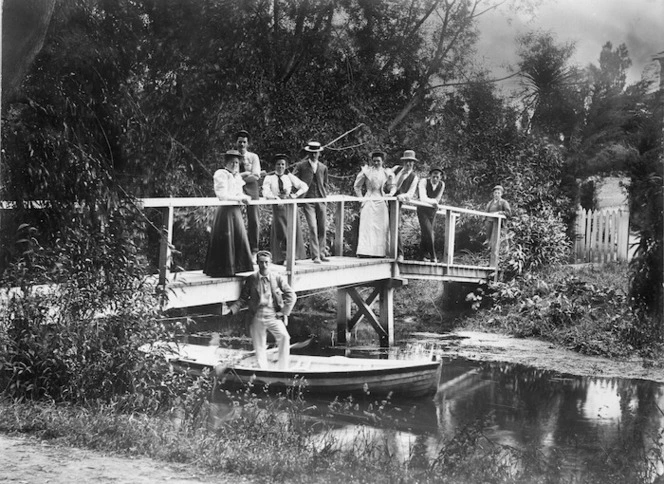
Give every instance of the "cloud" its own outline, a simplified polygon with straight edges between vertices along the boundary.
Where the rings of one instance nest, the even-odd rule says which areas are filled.
[[[616,47],[622,43],[626,44],[633,64],[628,73],[628,82],[638,81],[645,66],[652,62],[653,55],[664,50],[664,0],[551,0],[531,5],[534,16],[530,15],[530,8],[511,15],[506,11],[489,11],[479,22],[480,39],[477,51],[487,67],[499,75],[506,71],[504,66],[508,64],[514,65],[518,59],[516,37],[529,31],[539,29],[553,32],[561,43],[575,41],[576,50],[573,62],[583,67],[591,63],[597,64],[602,47],[608,40]]]

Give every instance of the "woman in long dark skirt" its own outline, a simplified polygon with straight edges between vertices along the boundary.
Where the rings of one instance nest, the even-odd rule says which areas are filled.
[[[263,196],[267,199],[292,199],[301,197],[308,189],[308,185],[291,173],[286,173],[287,155],[280,154],[275,156],[274,161],[275,171],[266,176],[263,183]],[[283,264],[286,259],[287,235],[287,205],[272,205],[273,215],[270,240],[273,260],[277,264]],[[296,229],[296,259],[306,259],[306,254],[301,231]]]
[[[227,277],[243,272],[249,272],[254,270],[252,256],[245,228],[240,205],[220,206],[215,213],[210,240],[203,272],[207,275],[213,277]],[[214,190],[217,197],[221,200],[230,200],[239,201],[246,204],[251,198],[242,191],[244,183],[238,172],[242,155],[237,150],[229,150],[224,155],[225,168],[215,171],[214,178]]]

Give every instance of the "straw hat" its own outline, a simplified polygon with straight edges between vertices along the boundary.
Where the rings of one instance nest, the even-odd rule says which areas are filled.
[[[304,148],[305,151],[310,152],[319,152],[323,151],[323,149],[320,143],[315,141],[310,141]]]
[[[405,150],[402,157],[400,159],[403,161],[407,161],[409,160],[417,162],[418,161],[413,150]]]

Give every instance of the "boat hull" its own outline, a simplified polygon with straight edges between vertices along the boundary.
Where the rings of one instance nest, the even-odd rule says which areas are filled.
[[[276,368],[276,361],[270,362],[270,369],[259,369],[255,356],[245,357],[233,362],[223,361],[216,357],[214,351],[202,347],[196,348],[186,344],[187,349],[181,349],[187,356],[171,359],[172,363],[193,373],[200,373],[206,368],[214,371],[220,383],[227,387],[245,387],[250,386],[257,391],[283,392],[292,389],[306,393],[321,393],[333,395],[349,395],[384,396],[389,394],[404,397],[418,397],[436,392],[440,376],[441,362],[428,360],[401,360],[354,358],[338,356],[327,357],[303,355],[290,355],[289,370],[280,370]]]
[[[345,395],[349,394],[373,396],[384,396],[389,394],[404,397],[418,397],[435,393],[437,387],[440,369],[440,362],[427,362],[405,367],[395,367],[376,369],[323,372],[324,371],[278,371],[247,368],[231,368],[224,372],[221,382],[233,386],[245,386],[250,385],[258,389],[265,388],[270,391],[282,391],[286,389],[295,389],[307,393],[322,393],[336,395]]]

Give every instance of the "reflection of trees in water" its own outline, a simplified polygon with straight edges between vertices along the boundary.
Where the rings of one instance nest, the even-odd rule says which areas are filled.
[[[554,373],[513,364],[483,363],[479,372],[466,371],[441,383],[442,391],[436,397],[438,423],[442,434],[449,437],[465,424],[483,416],[491,415],[487,430],[492,439],[501,444],[511,445],[523,450],[538,449],[550,464],[563,467],[579,478],[587,473],[614,483],[616,478],[638,483],[653,472],[658,461],[661,471],[663,466],[661,449],[664,417],[661,411],[664,389],[656,383],[615,379],[564,377]]]
[[[306,410],[306,422],[334,437],[344,446],[381,449],[401,461],[408,461],[413,468],[424,468],[435,459],[443,445],[477,419],[485,421],[482,432],[495,443],[512,446],[522,452],[510,453],[514,467],[522,469],[532,466],[532,459],[543,459],[548,469],[561,469],[565,476],[581,482],[650,482],[658,462],[660,474],[664,472],[661,453],[664,422],[664,387],[651,382],[615,379],[566,377],[550,372],[509,364],[482,364],[460,360],[446,363],[443,368],[439,393],[432,399],[398,400],[351,399],[338,401],[332,406],[330,398],[308,396],[301,404]],[[221,412],[217,419],[233,418]]]

